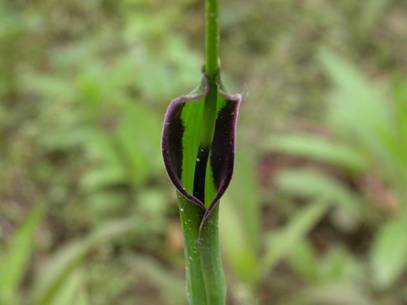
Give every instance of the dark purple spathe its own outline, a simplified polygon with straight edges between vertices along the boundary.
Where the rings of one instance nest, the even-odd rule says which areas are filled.
[[[232,177],[234,164],[237,120],[242,97],[238,94],[234,95],[229,95],[222,91],[218,92],[225,100],[225,106],[219,110],[216,120],[213,140],[210,146],[210,157],[208,161],[211,165],[216,192],[214,197],[211,201],[207,208],[202,200],[193,194],[189,193],[182,184],[181,178],[182,174],[182,165],[183,155],[182,140],[185,127],[181,117],[182,111],[185,105],[189,103],[193,103],[203,99],[209,93],[209,83],[204,75],[202,83],[202,88],[201,93],[177,98],[171,101],[165,114],[162,141],[162,150],[165,166],[170,180],[184,199],[196,205],[202,209],[203,215],[201,223],[201,228],[225,192],[230,183]]]

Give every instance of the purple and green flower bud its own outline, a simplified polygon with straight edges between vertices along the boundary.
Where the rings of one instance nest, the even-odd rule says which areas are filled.
[[[199,207],[202,211],[201,228],[214,209],[229,185],[232,177],[235,153],[236,128],[241,98],[240,94],[232,95],[225,93],[219,77],[212,88],[207,77],[204,73],[200,86],[187,96],[176,98],[170,104],[165,115],[162,142],[162,150],[165,166],[171,181],[179,193],[186,201]],[[213,135],[211,143],[204,143],[203,136],[206,126],[204,111],[205,103],[205,98],[209,95],[211,90],[216,90],[216,108]]]

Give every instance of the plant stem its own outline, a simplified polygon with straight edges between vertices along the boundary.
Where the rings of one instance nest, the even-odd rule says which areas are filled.
[[[206,26],[205,31],[205,42],[206,60],[205,69],[208,76],[210,80],[215,79],[219,69],[219,5],[219,0],[206,0],[205,11]]]
[[[180,196],[178,196],[179,207],[184,237],[185,248],[184,249],[186,271],[187,293],[188,301],[190,305],[225,305],[226,293],[226,289],[222,264],[219,245],[218,228],[218,207],[214,211],[200,233],[199,226],[202,215],[202,211],[196,206],[186,201]]]
[[[185,244],[185,251],[187,286],[188,300],[190,305],[225,305],[226,293],[226,288],[219,245],[218,220],[218,207],[213,211],[200,231],[199,227],[203,214],[202,209],[186,201],[179,195],[179,204]],[[196,165],[194,184],[194,195],[200,196],[207,206],[215,192],[209,159],[211,145],[214,133],[217,113],[218,92],[219,58],[219,0],[206,0],[205,7],[205,17],[206,21],[205,32],[205,48],[206,52],[205,73],[208,81],[209,91],[204,100],[203,121],[200,151],[198,157],[200,163]],[[200,180],[202,172],[204,170],[205,181]]]
[[[204,125],[202,139],[202,144],[205,146],[209,146],[212,141],[215,124],[216,116],[217,94],[218,90],[217,85],[217,79],[219,71],[219,0],[206,0],[205,5],[205,21],[206,19],[205,28],[205,71],[209,84],[209,94],[205,97],[204,118]]]
[[[201,266],[205,284],[207,305],[225,305],[226,299],[226,287],[219,244],[218,221],[218,216],[219,212],[218,207],[213,212],[203,227],[201,232],[200,241]]]
[[[202,216],[202,212],[200,208],[193,204],[187,201],[179,195],[178,200],[181,220],[184,238],[184,252],[186,273],[187,293],[188,303],[191,305],[207,305],[206,300],[206,293],[204,280],[202,272],[201,261],[199,247],[199,227]]]
[[[217,82],[219,71],[219,0],[206,0],[205,11],[206,24],[205,41],[206,58],[205,69],[209,84],[209,92],[205,98],[204,107],[202,145],[208,152],[204,161],[206,166],[205,185],[203,189],[210,190],[213,184],[209,159],[210,153],[210,145],[212,142],[215,127],[217,111],[218,91],[218,86]],[[200,233],[199,248],[201,259],[201,267],[203,278],[205,285],[207,305],[225,305],[226,295],[226,288],[219,245],[218,218],[219,211],[217,207],[209,217],[203,227]],[[212,198],[207,198],[205,191],[205,204],[208,205]],[[215,193],[213,190],[207,193]]]

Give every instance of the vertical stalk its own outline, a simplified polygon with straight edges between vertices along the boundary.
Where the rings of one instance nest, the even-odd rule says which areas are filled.
[[[206,292],[207,301],[207,305],[225,305],[226,299],[226,287],[219,244],[218,219],[219,210],[218,206],[213,212],[203,227],[200,236],[200,245],[201,263]]]
[[[209,146],[212,140],[215,124],[216,114],[217,94],[218,90],[217,85],[217,79],[219,71],[219,0],[206,0],[205,5],[205,72],[208,79],[210,89],[208,94],[205,98],[204,119],[204,125],[202,139],[202,146]]]
[[[200,208],[195,205],[188,202],[180,195],[178,197],[179,209],[184,238],[184,249],[186,281],[187,287],[186,287],[188,303],[191,305],[207,305],[206,298],[206,289],[202,272],[201,261],[199,247],[199,227],[202,216],[202,212]]]
[[[205,17],[206,21],[205,28],[205,46],[206,58],[205,69],[209,79],[216,78],[219,68],[219,0],[206,0],[205,11]]]
[[[200,221],[202,217],[202,211],[195,205],[187,202],[179,195],[179,204],[184,237],[188,301],[192,305],[225,305],[226,295],[226,288],[219,246],[218,219],[218,207],[213,211],[200,232],[199,229]],[[201,151],[204,152],[196,169],[194,185],[194,195],[201,195],[206,205],[212,199],[206,197],[206,190],[214,187],[210,172],[211,171],[209,159],[210,151],[210,146],[212,142],[216,120],[218,93],[218,87],[217,80],[219,72],[219,0],[205,0],[205,72],[209,85],[209,91],[204,101],[203,125],[201,139]],[[205,172],[205,181],[203,182],[196,178],[202,168]],[[206,185],[196,185],[196,183],[204,184]]]
[[[209,153],[213,137],[216,119],[218,92],[218,86],[217,81],[219,70],[219,0],[206,0],[205,11],[205,17],[206,21],[205,30],[205,51],[206,55],[205,70],[209,85],[209,93],[205,98],[203,135],[202,136],[202,145]],[[222,263],[219,245],[218,220],[218,207],[210,216],[200,232],[199,248],[202,272],[205,285],[207,305],[225,305],[226,297],[226,288]],[[208,153],[206,160],[206,176],[204,189],[210,189],[213,182],[209,173],[211,171]],[[208,204],[212,198],[205,197],[205,204]]]

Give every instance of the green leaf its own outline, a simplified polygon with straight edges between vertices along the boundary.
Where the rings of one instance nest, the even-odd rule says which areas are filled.
[[[60,290],[56,294],[54,300],[51,304],[54,305],[82,305],[85,300],[84,298],[84,294],[82,290],[82,275],[79,270],[74,272],[69,276],[67,278],[61,286]]]
[[[99,162],[98,166],[93,169],[87,171],[81,179],[82,186],[88,191],[92,191],[117,184],[130,184],[137,187],[154,174],[158,172],[161,167],[160,151],[158,150],[161,130],[159,121],[155,113],[142,105],[129,102],[121,103],[121,116],[116,128],[111,133],[107,133],[106,130],[98,128],[89,128],[83,137],[90,158]]]
[[[369,160],[374,165],[380,162],[382,174],[385,178],[395,181],[400,177],[400,169],[404,164],[405,156],[405,152],[401,150],[399,144],[404,138],[398,136],[398,128],[392,114],[392,107],[378,85],[369,80],[366,76],[353,65],[344,59],[333,53],[326,50],[322,50],[319,57],[322,63],[334,85],[333,89],[329,102],[328,121],[336,130],[337,134],[348,138],[351,143],[360,150],[365,152],[365,158]]]
[[[264,148],[270,150],[286,154],[320,161],[356,172],[360,172],[366,169],[368,164],[365,156],[361,152],[345,143],[334,142],[334,141],[323,139],[315,135],[307,134],[288,134],[286,135],[272,135],[265,143]]]
[[[126,181],[127,169],[122,162],[121,155],[118,154],[113,139],[96,128],[91,128],[84,131],[84,142],[86,142],[87,153],[91,159],[98,161],[100,165],[87,171],[81,178],[81,185],[85,190],[89,192],[101,189],[109,186],[127,182]]]
[[[347,250],[338,246],[333,246],[323,257],[319,259],[318,269],[319,273],[319,279],[321,283],[326,283],[330,282],[334,283],[339,282],[349,282],[353,280],[358,280],[364,276],[362,265],[357,261],[354,258]]]
[[[221,241],[223,245],[222,249],[229,265],[238,278],[243,281],[249,283],[253,283],[258,276],[258,261],[257,257],[260,250],[260,217],[261,209],[259,192],[254,171],[253,160],[246,155],[239,155],[238,153],[237,158],[235,174],[228,193],[223,200],[223,203],[220,208],[221,213],[220,222]]]
[[[264,272],[275,266],[280,260],[284,258],[292,251],[296,244],[298,244],[326,213],[329,207],[327,203],[323,201],[318,201],[299,209],[296,213],[285,226],[280,229],[280,230],[269,233],[266,239],[266,252],[261,265]]]
[[[351,305],[372,305],[377,304],[371,300],[363,290],[353,283],[340,283],[322,285],[301,290],[277,305]]]
[[[141,255],[136,255],[131,261],[132,265],[134,265],[135,276],[139,278],[141,282],[147,281],[155,286],[159,291],[163,303],[170,305],[177,305],[186,304],[186,301],[184,289],[184,282],[180,279],[179,279],[175,273],[171,272],[162,266],[161,266],[159,262],[149,257],[139,256]]]
[[[362,200],[357,194],[352,192],[344,185],[340,182],[326,175],[310,169],[294,169],[290,170],[285,170],[279,173],[275,178],[275,182],[280,190],[282,190],[288,194],[312,199],[327,200],[338,206],[346,211],[349,217],[352,217],[354,222],[361,217],[363,206]]]
[[[361,15],[358,22],[361,30],[362,30],[362,34],[368,34],[374,27],[378,22],[382,16],[386,13],[386,7],[390,4],[391,0],[369,0],[364,3]]]
[[[405,269],[407,264],[407,218],[400,215],[399,217],[389,220],[380,228],[374,240],[371,252],[371,265],[374,273],[374,277],[377,285],[382,288],[385,288],[392,284],[402,273]]]
[[[223,216],[222,216],[220,224],[221,230],[221,234],[222,248],[228,264],[239,279],[252,284],[256,280],[259,271],[257,258],[258,254],[252,246],[251,248],[251,240],[249,235],[248,237],[248,232],[244,230],[244,221],[239,217],[238,212],[233,206],[234,203],[229,196],[226,196],[220,209]]]
[[[120,236],[124,236],[130,232],[135,228],[136,218],[124,219],[126,220],[114,221],[103,225],[84,239],[72,242],[66,245],[54,255],[52,259],[46,263],[46,265],[42,267],[40,272],[37,277],[33,293],[34,304],[39,305],[52,305],[56,296],[64,286],[66,282],[77,268],[89,252],[102,243],[110,241]]]
[[[317,253],[310,242],[303,240],[294,247],[289,256],[289,262],[292,268],[304,278],[313,284],[322,284],[343,282],[355,280],[358,280],[365,275],[362,269],[362,265],[347,251],[340,247],[334,246],[326,253],[322,255]]]
[[[35,232],[44,215],[44,205],[37,205],[30,213],[25,221],[15,234],[6,249],[6,253],[2,257],[0,264],[0,303],[6,303],[12,300],[12,298],[16,296],[17,290],[23,278],[33,250],[33,241]]]
[[[302,240],[296,244],[294,248],[291,252],[288,257],[290,265],[294,270],[296,272],[301,275],[302,278],[311,282],[317,282],[319,279],[319,263],[316,251],[308,240]]]
[[[398,123],[396,128],[398,135],[399,139],[407,139],[407,81],[404,79],[401,80],[396,80],[393,87],[394,93],[395,106],[394,113],[394,120]],[[401,190],[401,196],[403,199],[406,195],[402,194],[405,192],[405,186],[407,183],[407,171],[402,172],[404,168],[407,168],[407,141],[400,140],[402,141],[398,141],[397,146],[399,148],[401,159],[400,166],[401,172],[398,176],[399,186]]]
[[[160,151],[156,148],[160,146],[160,135],[161,133],[160,122],[155,113],[151,111],[142,105],[134,103],[126,103],[124,109],[121,120],[116,132],[113,145],[116,153],[121,161],[121,165],[129,178],[126,180],[131,180],[136,187],[145,182],[145,180],[153,174],[158,172],[162,167]]]

